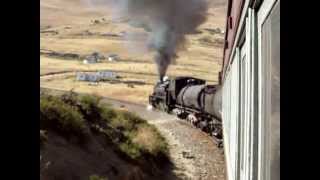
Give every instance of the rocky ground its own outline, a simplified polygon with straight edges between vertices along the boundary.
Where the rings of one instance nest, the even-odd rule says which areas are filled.
[[[170,148],[170,155],[173,161],[176,166],[174,171],[177,175],[183,179],[202,180],[221,180],[225,179],[224,157],[222,149],[218,149],[211,139],[207,135],[192,127],[186,123],[181,120],[175,119],[171,119],[169,120],[161,120],[153,121],[152,124],[156,125],[168,141]]]

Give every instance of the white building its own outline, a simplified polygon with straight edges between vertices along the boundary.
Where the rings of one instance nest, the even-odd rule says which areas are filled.
[[[112,61],[110,62],[115,61],[119,60],[119,56],[116,54],[112,54],[108,55],[108,61]]]
[[[95,52],[85,58],[83,62],[83,64],[91,64],[99,62],[104,59],[106,58],[101,54],[97,52]]]

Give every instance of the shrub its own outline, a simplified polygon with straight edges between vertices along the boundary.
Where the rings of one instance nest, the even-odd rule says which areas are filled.
[[[121,110],[116,111],[116,117],[112,119],[111,124],[114,127],[121,130],[125,137],[125,141],[120,142],[120,150],[129,156],[134,159],[138,159],[145,155],[146,153],[150,154],[155,157],[161,154],[167,154],[168,150],[167,147],[167,143],[165,140],[154,126],[150,125],[146,121],[135,114],[130,112]]]
[[[40,127],[44,129],[52,128],[53,129],[62,133],[68,134],[83,135],[85,132],[85,126],[83,117],[80,113],[76,107],[69,105],[65,103],[57,97],[49,96],[42,96],[44,97],[40,97]]]
[[[97,96],[89,95],[85,95],[80,98],[80,102],[82,107],[88,109],[86,110],[90,110],[90,108],[97,107],[98,107],[99,103],[100,103],[101,97]]]
[[[66,103],[72,106],[77,106],[78,104],[78,97],[76,93],[71,90],[71,91],[62,95],[61,96],[61,100]]]
[[[101,98],[97,96],[91,96],[87,95],[83,96],[79,96],[72,92],[59,96],[42,95],[40,98],[40,125],[41,129],[48,129],[50,128],[66,135],[73,134],[80,136],[85,135],[87,131],[87,125],[96,132],[102,133],[107,137],[106,141],[110,142],[110,140],[116,149],[132,159],[139,160],[143,159],[147,157],[153,159],[160,159],[167,154],[167,144],[165,140],[154,126],[148,124],[147,121],[135,114],[124,110],[115,110],[109,105],[100,103]],[[45,141],[44,137],[41,142]],[[94,175],[92,178],[96,178]]]
[[[145,124],[147,125],[144,125],[140,126],[132,139],[134,143],[138,144],[138,145],[151,154],[156,156],[160,153],[162,153],[166,154],[168,151],[167,146],[168,146],[166,141],[165,140],[157,130],[154,126]]]
[[[129,139],[126,140],[126,141],[119,144],[119,146],[120,150],[131,158],[133,159],[137,159],[141,157],[142,153],[142,149],[138,144],[132,143],[133,142]]]
[[[89,180],[108,180],[108,178],[99,176],[97,175],[91,175],[90,177],[89,175]]]
[[[96,122],[101,119],[101,114],[102,109],[99,105],[101,98],[97,96],[84,95],[83,97],[79,98],[79,106],[80,110],[82,113],[84,117],[87,121]]]
[[[40,146],[44,144],[45,144],[46,141],[47,143],[48,137],[46,133],[46,131],[42,130],[40,130]]]
[[[130,132],[136,130],[139,125],[143,123],[145,123],[147,122],[135,114],[124,110],[117,110],[116,113],[117,114],[115,118],[112,119],[111,124],[114,127],[118,129],[120,129],[124,131]]]
[[[101,116],[102,120],[106,121],[104,122],[108,122],[112,121],[112,119],[116,118],[118,113],[119,112],[115,110],[110,107],[110,105],[106,104],[103,105],[105,106],[101,106]]]

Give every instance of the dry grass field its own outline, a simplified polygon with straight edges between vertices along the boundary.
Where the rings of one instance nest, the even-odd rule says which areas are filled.
[[[152,92],[153,86],[158,79],[156,67],[153,61],[153,54],[144,50],[142,41],[137,40],[133,42],[126,39],[119,35],[122,33],[133,32],[143,39],[146,33],[130,26],[125,21],[115,20],[110,12],[110,7],[89,5],[86,0],[40,0],[41,9],[40,50],[40,85],[44,87],[65,90],[73,90],[78,92],[93,93],[113,98],[137,103],[146,104],[148,100],[148,95]],[[178,53],[178,58],[175,63],[169,67],[167,74],[170,77],[181,76],[191,76],[204,79],[210,84],[217,83],[223,52],[223,33],[215,33],[210,30],[218,28],[224,30],[225,22],[226,0],[211,0],[211,3],[207,22],[199,27],[199,33],[188,36],[185,50]],[[76,72],[93,72],[98,70],[108,70],[113,71],[122,78],[115,82],[101,82],[95,85],[91,85],[87,82],[76,81]],[[109,61],[104,61],[94,64],[82,64],[82,58],[76,59],[54,56],[50,56],[44,52],[52,51],[62,53],[72,53],[83,57],[97,51],[105,56],[111,53],[119,55],[120,60],[111,62]],[[96,19],[99,23],[93,23]]]

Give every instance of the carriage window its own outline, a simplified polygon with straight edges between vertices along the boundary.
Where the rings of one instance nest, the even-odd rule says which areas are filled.
[[[245,43],[242,47],[240,52],[241,56],[241,62],[240,60],[241,66],[241,76],[240,74],[241,79],[240,84],[241,82],[241,87],[240,91],[241,95],[241,105],[240,110],[241,114],[240,121],[240,127],[244,127],[245,125],[245,119],[246,97],[245,91],[246,85],[246,66],[245,59],[246,61],[245,48]],[[241,137],[240,140],[240,148],[239,152],[241,152],[240,157],[240,168],[241,174],[244,170],[244,159],[245,153],[244,155],[245,149],[245,129],[243,128],[241,129],[240,130]]]
[[[265,77],[264,77],[266,93],[265,100],[265,110],[266,108],[265,117],[265,129],[266,140],[265,138],[266,157],[267,161],[265,165],[269,167],[270,172],[265,172],[271,176],[267,179],[276,180],[280,179],[280,3],[278,2],[274,7],[262,26],[262,45],[261,49],[262,55],[262,61],[266,67],[265,72]]]

